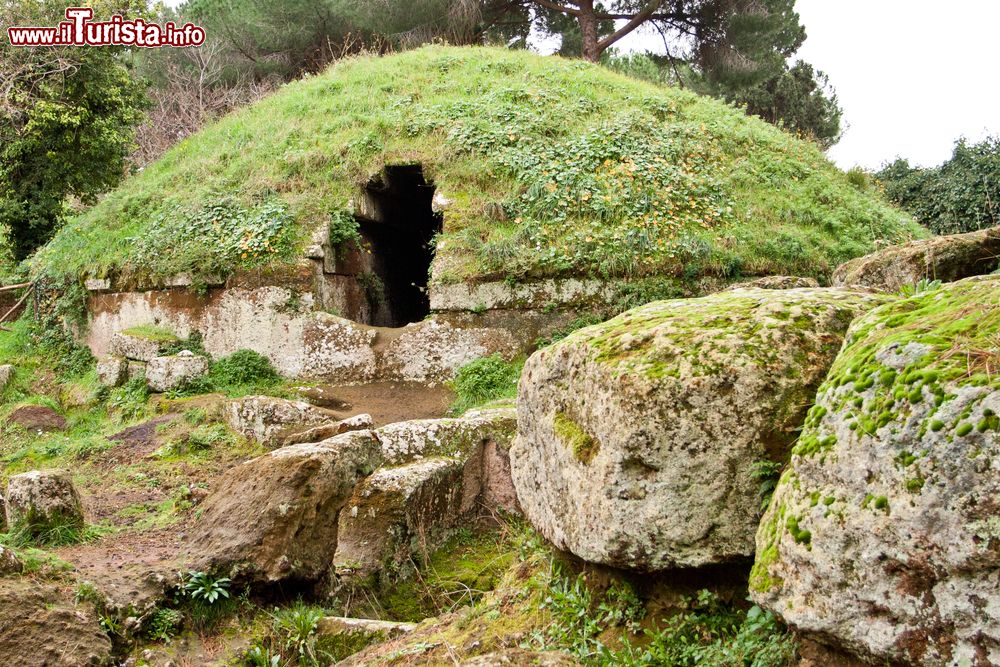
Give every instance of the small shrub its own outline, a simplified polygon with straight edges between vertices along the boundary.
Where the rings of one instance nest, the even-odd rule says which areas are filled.
[[[899,290],[899,295],[903,297],[911,297],[920,294],[938,289],[942,286],[942,281],[938,280],[930,280],[925,278],[918,281],[917,283],[905,285]]]
[[[137,377],[130,380],[121,387],[112,390],[108,402],[108,406],[119,414],[121,421],[131,421],[142,416],[145,412],[149,396],[149,391],[144,378]]]
[[[182,584],[182,589],[187,597],[192,600],[204,602],[210,605],[223,598],[229,598],[229,590],[230,578],[214,578],[205,572],[190,571]]]
[[[212,364],[207,378],[215,388],[250,385],[261,386],[273,385],[280,381],[280,377],[269,360],[261,354],[251,350],[243,349],[221,358]]]
[[[223,577],[217,578],[207,573],[198,571],[191,571],[183,575],[179,591],[179,601],[189,611],[192,624],[196,630],[203,631],[209,630],[213,627],[223,618],[232,611],[235,605],[229,593],[230,579]]]
[[[321,658],[326,657],[316,646],[316,633],[318,626],[324,615],[322,610],[307,605],[300,601],[291,608],[277,611],[274,615],[274,623],[273,628],[279,642],[286,654],[293,655],[297,658],[300,665],[319,665]]]
[[[517,383],[523,363],[513,363],[505,361],[498,353],[490,356],[478,359],[460,368],[455,377],[448,385],[456,392],[456,399],[451,408],[452,414],[461,414],[470,409],[501,398],[515,397],[517,392]]]
[[[159,608],[152,615],[145,633],[148,638],[155,641],[168,641],[174,637],[180,628],[183,621],[183,613],[179,610],[168,608]]]

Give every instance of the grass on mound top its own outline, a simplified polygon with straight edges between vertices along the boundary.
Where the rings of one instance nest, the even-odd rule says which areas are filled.
[[[391,56],[346,58],[322,74],[288,84],[270,97],[226,117],[185,140],[70,223],[34,258],[33,273],[58,276],[119,275],[142,280],[183,272],[206,275],[285,262],[295,258],[315,230],[334,225],[340,238],[360,188],[387,164],[418,163],[448,201],[432,274],[439,283],[499,277],[670,275],[685,280],[707,275],[729,277],[775,273],[824,276],[841,261],[873,250],[875,240],[899,241],[925,233],[905,214],[889,206],[865,182],[851,182],[815,146],[710,98],[629,78],[585,62],[492,48],[432,46]]]

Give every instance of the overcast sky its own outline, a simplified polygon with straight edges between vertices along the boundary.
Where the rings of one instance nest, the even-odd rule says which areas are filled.
[[[921,166],[935,166],[949,157],[955,139],[963,135],[973,140],[1000,133],[1000,0],[841,0],[797,0],[796,6],[808,36],[797,55],[827,73],[838,94],[848,128],[842,140],[830,150],[830,157],[845,169],[858,164],[872,169],[900,155]],[[626,48],[645,50],[656,46],[659,40],[640,35],[621,43]],[[166,0],[169,5],[179,4],[179,0]]]

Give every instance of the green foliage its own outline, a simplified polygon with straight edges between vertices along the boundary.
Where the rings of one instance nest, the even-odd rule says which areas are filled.
[[[14,256],[20,260],[51,237],[66,215],[70,196],[91,204],[99,193],[117,184],[126,170],[126,159],[133,145],[134,127],[142,120],[143,85],[132,78],[120,57],[121,47],[67,47],[17,48],[4,40],[0,42],[0,79],[5,81],[4,104],[0,105],[0,232],[8,230]],[[17,0],[0,5],[0,25],[55,25],[64,18],[65,3],[55,0]],[[122,3],[92,2],[98,15],[122,9]]]
[[[111,390],[107,402],[109,408],[117,413],[123,422],[133,421],[145,414],[150,393],[144,378],[137,377],[129,380],[122,386]]]
[[[156,641],[168,641],[174,637],[179,631],[183,622],[183,613],[179,610],[168,608],[158,608],[151,616],[146,629],[145,634],[149,639]]]
[[[135,240],[130,258],[136,276],[142,276],[144,266],[152,269],[151,277],[162,277],[185,272],[196,280],[225,274],[236,268],[256,268],[277,259],[289,257],[294,248],[294,228],[286,205],[279,200],[269,199],[257,205],[247,206],[227,196],[218,196],[195,212],[179,205],[167,207],[151,220],[141,237]]]
[[[359,225],[354,215],[347,211],[339,210],[332,213],[329,228],[329,240],[330,246],[338,252],[349,245],[354,245],[360,248],[361,240]]]
[[[690,285],[700,277],[776,273],[823,276],[844,260],[872,250],[875,240],[900,241],[921,233],[906,216],[879,201],[874,192],[855,189],[813,144],[796,140],[761,121],[693,93],[632,80],[593,65],[495,49],[428,47],[388,57],[346,58],[325,73],[283,87],[280,92],[195,134],[72,222],[31,263],[36,274],[160,274],[186,266],[215,271],[291,261],[292,251],[243,256],[218,247],[226,239],[200,227],[220,203],[251,226],[288,221],[264,231],[264,239],[280,234],[280,247],[301,249],[314,229],[331,224],[331,211],[346,211],[358,188],[388,163],[418,161],[434,184],[453,199],[436,242],[435,280],[451,282],[501,275],[532,279],[554,275],[673,276]],[[173,242],[173,228],[187,225],[199,219],[198,243],[182,243],[183,263],[169,247],[158,253],[152,245]],[[274,216],[257,216],[260,207],[273,205]]]
[[[217,386],[229,385],[260,385],[277,382],[280,378],[267,357],[251,350],[243,349],[221,358],[213,363],[208,375]]]
[[[783,466],[781,463],[767,460],[761,460],[753,463],[750,470],[751,477],[758,483],[758,490],[761,500],[760,507],[761,511],[766,510],[778,482]]]
[[[144,339],[149,341],[163,343],[172,343],[177,341],[178,337],[172,332],[164,327],[149,324],[145,324],[129,328],[122,331],[123,334]]]
[[[230,579],[224,577],[216,578],[204,572],[196,571],[190,571],[183,579],[181,589],[187,597],[196,602],[201,602],[208,605],[213,605],[218,601],[229,597],[229,589]]]
[[[35,546],[46,547],[57,547],[73,545],[93,540],[107,532],[105,528],[86,524],[74,517],[55,516],[43,522],[35,520],[20,520],[8,527],[8,531],[0,535],[0,544],[16,548],[23,548]]]
[[[747,113],[758,116],[767,121],[792,132],[817,141],[824,149],[834,145],[841,137],[841,126],[842,110],[825,74],[804,61],[799,61],[756,86],[737,90],[725,96],[727,100],[746,107]]]
[[[681,611],[655,624],[644,623],[645,608],[633,589],[624,582],[617,582],[601,595],[596,595],[588,586],[584,576],[568,577],[555,568],[541,581],[545,595],[543,608],[552,614],[553,620],[546,628],[533,634],[530,642],[538,647],[563,649],[589,665],[697,667],[708,665],[715,667],[785,667],[796,652],[794,641],[772,614],[755,606],[746,611],[737,606],[725,603],[707,589],[683,600]],[[617,647],[605,642],[611,630],[622,637]],[[644,635],[644,641],[636,642],[636,634]]]
[[[308,666],[321,664],[321,659],[328,657],[317,648],[317,640],[316,631],[324,615],[321,609],[307,605],[300,600],[290,608],[276,611],[273,616],[273,629],[284,655],[295,656],[299,665]]]
[[[935,290],[942,286],[942,281],[938,280],[931,280],[924,278],[913,284],[904,285],[899,291],[899,295],[905,298]]]
[[[471,362],[461,367],[454,378],[449,384],[456,394],[456,399],[450,409],[450,413],[458,415],[470,409],[501,398],[516,397],[518,380],[523,362],[507,362],[498,353]]]
[[[974,145],[962,138],[956,142],[951,158],[938,167],[928,168],[911,167],[905,159],[899,159],[883,167],[876,176],[890,198],[912,214],[921,223],[937,234],[949,234],[973,231],[1000,224],[1000,137],[989,137]]]

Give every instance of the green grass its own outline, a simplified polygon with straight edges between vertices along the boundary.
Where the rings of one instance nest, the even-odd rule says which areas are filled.
[[[185,271],[197,276],[283,263],[295,257],[314,229],[334,227],[340,240],[352,237],[342,224],[361,185],[388,164],[420,162],[449,204],[432,272],[434,281],[453,282],[499,275],[521,278],[569,275],[628,276],[669,275],[688,280],[707,275],[725,277],[779,273],[824,277],[840,262],[872,250],[876,240],[900,241],[924,233],[907,215],[883,202],[871,187],[851,180],[824,158],[819,148],[710,98],[633,79],[584,62],[498,49],[431,46],[391,56],[349,58],[318,75],[284,86],[279,92],[210,126],[180,144],[67,225],[34,259],[32,273],[56,276],[112,275],[139,280]]]
[[[461,367],[449,385],[456,394],[456,398],[450,408],[450,414],[459,415],[473,408],[483,406],[498,399],[515,398],[517,394],[517,385],[523,363],[523,359],[508,363],[498,353],[472,361]]]
[[[122,333],[131,336],[155,342],[166,343],[172,343],[179,340],[175,334],[167,329],[155,325],[145,324],[123,330]]]

